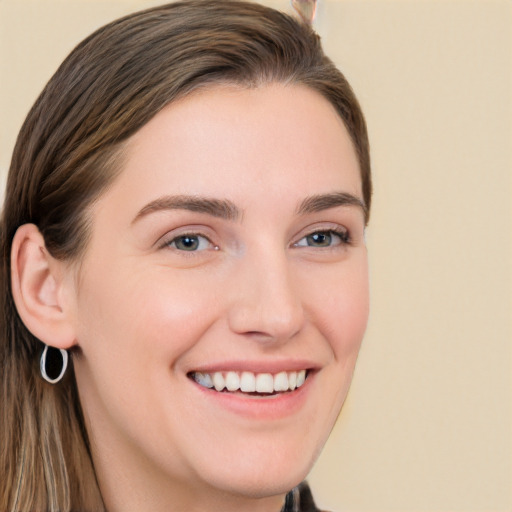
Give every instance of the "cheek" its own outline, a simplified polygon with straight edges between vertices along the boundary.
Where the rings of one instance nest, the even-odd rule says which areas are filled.
[[[362,279],[356,279],[344,283],[345,293],[341,295],[339,302],[335,307],[335,318],[339,327],[339,335],[334,337],[336,340],[334,348],[336,352],[341,351],[347,355],[352,354],[356,357],[366,329],[369,315],[369,293],[367,276],[362,276]]]
[[[322,390],[317,398],[315,411],[310,422],[309,431],[317,433],[315,459],[333,427],[348,393],[360,347],[366,328],[369,310],[369,291],[366,258],[359,257],[347,262],[320,270],[316,273],[308,272],[308,280],[309,286],[307,307],[310,320],[322,336],[317,345],[317,350],[325,349],[324,353],[328,354],[325,366],[316,376],[316,385]]]
[[[92,278],[84,280],[79,307],[81,328],[79,332],[78,342],[91,367],[103,368],[107,373],[109,366],[115,365],[115,371],[110,378],[122,377],[124,372],[148,371],[148,367],[158,362],[156,369],[161,368],[163,372],[168,372],[178,358],[195,344],[204,331],[208,329],[213,317],[214,294],[205,282],[200,286],[189,276],[185,279],[162,267],[159,271],[124,272],[112,272],[108,277],[103,273],[91,271]]]
[[[340,411],[349,389],[362,340],[366,329],[369,312],[369,295],[368,270],[365,258],[358,258],[348,264],[342,265],[338,272],[332,272],[321,281],[324,285],[317,288],[315,312],[316,311],[316,323],[329,347],[332,362],[318,376],[321,385],[324,390],[322,397],[323,405],[329,412],[330,419],[326,423],[332,426]]]
[[[118,268],[115,275],[90,272],[94,279],[84,280],[79,306],[81,327],[78,340],[83,355],[77,359],[75,367],[82,405],[96,436],[125,434],[136,443],[163,437],[162,425],[168,425],[173,409],[179,406],[180,398],[169,393],[171,387],[180,383],[172,377],[179,373],[179,364],[210,326],[215,315],[212,306],[215,302],[209,291],[210,287],[183,279],[166,269],[155,272],[125,273]],[[152,418],[151,427],[146,424],[147,418]]]
[[[131,275],[126,277],[122,282],[113,283],[106,294],[99,293],[95,294],[106,310],[113,310],[114,317],[118,317],[120,329],[126,327],[148,329],[153,325],[162,326],[172,323],[174,329],[189,328],[193,325],[186,320],[191,318],[208,303],[208,286],[203,283],[199,286],[190,276],[186,279],[181,278],[174,273],[165,271],[157,273],[147,273],[139,277]],[[134,315],[128,318],[128,314]]]
[[[360,257],[340,267],[337,271],[331,271],[324,276],[317,276],[315,288],[315,292],[311,294],[311,309],[315,312],[317,324],[322,331],[324,338],[328,340],[336,360],[353,365],[366,329],[369,313],[369,293],[368,270],[365,258]]]

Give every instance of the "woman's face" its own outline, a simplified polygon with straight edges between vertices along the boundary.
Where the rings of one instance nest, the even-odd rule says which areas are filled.
[[[92,208],[92,235],[78,274],[74,321],[79,352],[75,359],[76,375],[100,483],[108,503],[120,485],[151,500],[158,485],[173,495],[176,503],[216,494],[254,498],[284,493],[304,478],[332,429],[347,393],[368,316],[367,252],[364,241],[364,217],[359,166],[351,141],[338,115],[325,99],[305,87],[273,84],[250,90],[226,86],[200,91],[165,108],[128,142],[123,172]]]

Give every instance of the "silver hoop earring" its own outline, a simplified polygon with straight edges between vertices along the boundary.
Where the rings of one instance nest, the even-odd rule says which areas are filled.
[[[54,384],[60,381],[63,377],[67,368],[68,362],[68,352],[63,349],[58,349],[46,345],[41,356],[40,365],[40,369],[42,377],[49,383]],[[55,358],[51,357],[51,362],[50,360],[47,369],[47,358],[49,349],[53,351],[59,351],[61,358],[61,368],[59,373],[58,367],[53,360]],[[58,375],[55,377],[56,373]],[[48,373],[49,370],[50,376]]]

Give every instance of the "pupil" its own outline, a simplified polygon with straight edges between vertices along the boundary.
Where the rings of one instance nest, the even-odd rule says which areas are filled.
[[[322,246],[329,246],[331,242],[331,235],[326,233],[316,233],[309,236],[308,240],[311,245]]]
[[[188,251],[197,249],[199,242],[197,237],[188,236],[184,236],[180,238],[179,238],[176,244],[179,249],[190,250]]]

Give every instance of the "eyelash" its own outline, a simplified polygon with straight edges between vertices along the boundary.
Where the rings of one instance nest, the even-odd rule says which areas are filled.
[[[349,231],[344,229],[317,229],[303,236],[299,241],[292,244],[292,247],[311,247],[319,249],[327,249],[339,246],[346,246],[352,243],[351,237]],[[219,250],[218,246],[214,245],[212,241],[205,235],[197,232],[192,232],[188,233],[184,233],[167,240],[162,243],[161,248],[171,248],[182,253],[189,253],[202,252],[195,249],[190,250],[180,249],[175,245],[179,241],[187,238],[192,239],[199,239],[198,244],[201,244],[201,239],[206,240],[211,247],[212,250]],[[331,243],[325,246],[318,246],[306,244],[301,244],[300,242],[316,235],[321,235],[330,237],[330,243],[334,237],[340,241],[337,243]]]
[[[190,253],[199,252],[196,250],[192,250],[180,249],[176,246],[176,242],[187,238],[192,239],[199,239],[199,245],[202,239],[206,240],[208,244],[212,246],[212,250],[217,250],[220,248],[213,244],[209,238],[205,235],[200,233],[194,232],[188,233],[183,233],[173,237],[173,238],[166,240],[162,243],[162,248],[171,248],[177,251],[184,253]]]
[[[332,229],[317,229],[312,231],[304,236],[297,242],[292,245],[295,247],[314,247],[316,246],[304,245],[300,245],[301,241],[306,239],[315,235],[327,235],[331,237],[336,237],[339,239],[339,243],[331,244],[327,246],[317,246],[315,248],[326,249],[338,246],[346,246],[351,244],[352,240],[349,231],[345,229]]]

